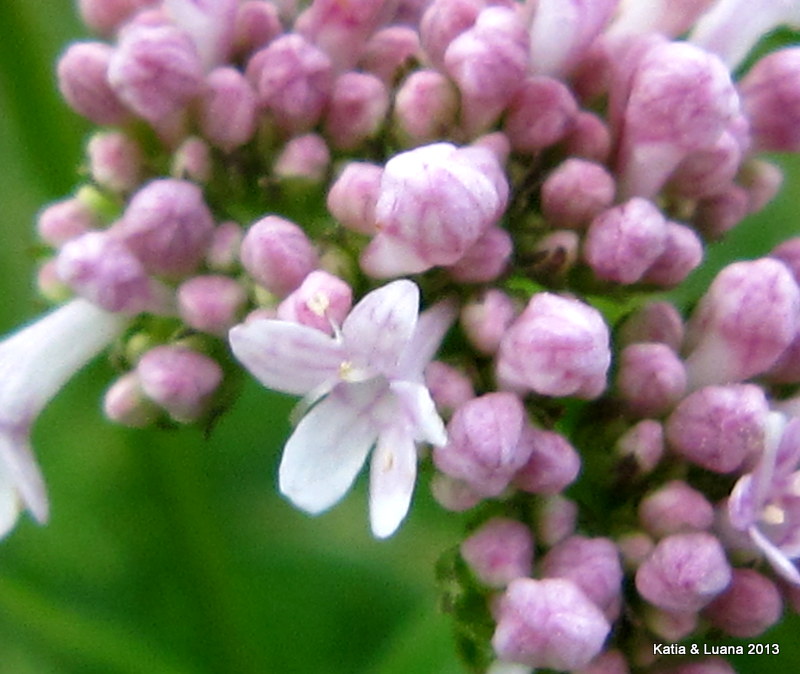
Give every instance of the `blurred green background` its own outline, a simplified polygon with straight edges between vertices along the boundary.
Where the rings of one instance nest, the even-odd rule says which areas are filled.
[[[454,674],[461,671],[454,656],[447,617],[438,613],[433,566],[439,554],[457,543],[462,521],[439,510],[429,499],[426,480],[420,484],[412,514],[390,541],[374,541],[368,531],[364,479],[339,507],[317,519],[304,516],[276,495],[275,476],[292,400],[271,395],[253,383],[208,439],[196,431],[136,432],[115,427],[103,420],[98,404],[112,371],[100,361],[78,376],[46,411],[35,426],[34,441],[50,490],[53,514],[49,526],[40,529],[25,515],[14,534],[0,545],[0,674],[37,674],[81,672],[176,674],[223,672],[353,674]],[[75,187],[88,127],[58,99],[54,77],[54,60],[70,40],[86,38],[70,0],[0,0],[0,210],[3,230],[0,248],[0,334],[33,317],[43,308],[34,291],[34,215],[43,204],[66,195]],[[799,229],[800,162],[786,162],[793,175],[780,200],[712,252],[713,268],[734,257],[761,255],[786,234]],[[740,671],[792,670],[800,655],[793,643],[799,625],[795,620],[762,638],[782,645],[782,655],[741,658]],[[682,299],[695,295],[712,274],[711,267],[700,274]]]

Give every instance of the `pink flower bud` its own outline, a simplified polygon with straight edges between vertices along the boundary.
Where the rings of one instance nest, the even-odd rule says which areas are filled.
[[[298,288],[292,292],[277,306],[277,318],[303,324],[330,334],[333,330],[333,325],[341,325],[352,307],[352,290],[343,280],[324,271],[316,270],[308,274]]]
[[[287,34],[278,38],[255,55],[251,61],[259,59],[254,82],[262,105],[272,114],[278,126],[289,136],[310,131],[320,119],[329,99],[333,83],[332,65],[328,56],[298,34]]]
[[[89,142],[87,150],[91,175],[95,182],[113,192],[124,193],[133,191],[139,185],[143,168],[143,159],[142,152],[137,142],[125,133],[113,131],[95,133]]]
[[[223,373],[219,365],[208,356],[184,347],[169,345],[153,348],[144,354],[137,364],[136,373],[139,378],[142,390],[147,397],[164,409],[176,421],[184,423],[196,421],[207,411],[214,393],[222,381]]]
[[[39,213],[37,221],[37,233],[42,240],[49,245],[57,248],[72,239],[100,225],[91,208],[78,198],[70,198],[51,204]]]
[[[476,492],[485,497],[494,497],[503,492],[514,474],[528,460],[530,447],[519,443],[525,412],[518,397],[510,393],[490,393],[468,401],[457,410],[448,425],[448,444],[434,449],[433,458],[437,467],[449,476],[463,481]]]
[[[486,4],[485,0],[434,0],[428,7],[421,19],[419,28],[420,40],[428,60],[439,70],[444,70],[444,57],[446,49],[455,38],[474,24],[479,14]]]
[[[515,474],[513,480],[514,486],[524,491],[537,494],[556,494],[564,489],[576,479],[581,467],[580,455],[563,435],[553,431],[544,430],[525,425],[520,437],[520,444],[529,447],[530,456],[526,463]]]
[[[505,293],[496,289],[489,289],[477,298],[466,303],[462,309],[460,319],[461,325],[471,345],[480,353],[486,355],[493,355],[497,350],[504,335],[516,316],[516,310],[513,300]]]
[[[651,32],[656,32],[671,37],[678,37],[687,31],[695,22],[700,15],[717,0],[656,0],[646,4],[634,2],[621,2],[617,12],[617,16],[607,32],[617,37],[638,35]]]
[[[672,287],[682,282],[703,260],[704,250],[702,242],[694,230],[682,224],[668,221],[666,225],[666,235],[663,251],[655,261],[646,271],[642,278],[644,282],[656,284],[663,287]]]
[[[664,251],[667,237],[666,221],[657,207],[646,199],[634,198],[620,205],[607,210],[591,221],[584,244],[584,257],[598,278],[625,284],[638,282],[648,269]]]
[[[537,537],[541,544],[547,547],[551,547],[570,536],[575,532],[578,514],[578,505],[560,494],[541,497],[535,519],[535,529]]]
[[[505,119],[503,128],[515,150],[524,153],[535,153],[564,139],[571,130],[578,111],[577,103],[569,89],[560,81],[547,77],[530,77],[522,83],[510,104]]]
[[[555,227],[582,228],[613,203],[615,188],[614,178],[601,166],[586,160],[571,158],[562,163],[547,177],[542,186],[541,192],[542,212],[549,224]]]
[[[106,417],[116,423],[133,428],[145,428],[156,422],[159,415],[159,411],[152,401],[145,398],[140,386],[138,377],[135,372],[130,372],[116,380],[112,386],[106,391],[103,402],[103,410]]]
[[[202,64],[194,44],[188,35],[175,27],[166,24],[154,26],[132,26],[121,34],[118,46],[111,59],[108,70],[108,80],[119,98],[135,113],[152,123],[159,122],[182,108],[201,91],[203,78]]]
[[[57,268],[59,277],[79,294],[107,311],[134,314],[144,311],[166,313],[169,307],[167,290],[148,277],[143,265],[122,243],[108,232],[91,232],[67,242],[62,248],[58,256]]]
[[[736,670],[723,658],[719,657],[709,657],[698,660],[685,662],[674,666],[664,670],[664,674],[736,674]]]
[[[433,70],[416,70],[410,74],[399,87],[395,96],[393,111],[395,125],[399,134],[406,145],[418,145],[432,142],[446,135],[448,130],[455,124],[459,104],[457,94],[451,82],[445,75]]]
[[[233,39],[233,52],[245,58],[251,53],[268,44],[283,32],[278,8],[273,3],[260,0],[245,0],[239,4],[235,19]]]
[[[684,329],[682,317],[676,308],[668,302],[660,301],[646,304],[635,311],[627,317],[620,328],[618,341],[623,345],[641,342],[657,342],[665,344],[675,351],[679,351],[684,338]]]
[[[414,59],[420,60],[420,51],[419,36],[418,32],[409,26],[393,25],[374,33],[366,44],[359,63],[360,69],[378,77],[388,86],[392,86],[401,71]]]
[[[786,266],[774,259],[763,258],[758,260],[730,264],[719,273],[694,311],[689,327],[688,343],[689,353],[686,364],[691,389],[710,384],[741,381],[768,370],[793,340],[800,326],[800,289]]]
[[[241,227],[238,223],[231,221],[221,223],[215,228],[206,255],[206,263],[210,269],[222,272],[230,272],[238,265],[241,243],[244,235]]]
[[[361,257],[362,266],[371,276],[384,277],[423,271],[437,265],[452,265],[499,219],[505,207],[508,194],[508,185],[494,154],[483,148],[459,148],[447,143],[436,143],[396,155],[387,163],[382,176],[380,194],[375,210],[378,233]]]
[[[658,543],[650,556],[638,569],[635,579],[636,587],[642,597],[652,604],[667,611],[688,612],[700,610],[726,589],[731,581],[732,572],[719,541],[712,535],[702,532],[676,534],[665,538]]]
[[[620,457],[632,460],[640,473],[646,474],[654,470],[662,458],[664,451],[664,434],[662,424],[652,419],[645,419],[634,425],[619,437],[616,444],[616,450]]]
[[[675,612],[667,611],[651,606],[645,606],[642,612],[642,616],[647,629],[655,635],[670,642],[677,642],[691,635],[697,628],[699,622],[697,612]]]
[[[227,61],[230,56],[235,30],[237,12],[239,0],[215,0],[211,1],[181,0],[164,0],[163,8],[168,18],[177,26],[188,34],[194,43],[204,71],[210,70],[214,67]]]
[[[742,166],[739,175],[739,183],[746,191],[749,197],[749,213],[756,213],[762,210],[778,193],[783,183],[783,171],[779,166],[759,159],[751,159]]]
[[[37,271],[36,278],[36,289],[40,296],[46,300],[53,303],[63,303],[72,298],[73,294],[72,290],[60,277],[57,270],[57,258],[50,258],[40,265]]]
[[[595,309],[579,301],[549,293],[538,293],[533,296],[526,308],[511,326],[501,341],[497,363],[497,375],[501,381],[513,387],[553,396],[572,396],[589,399],[599,396],[606,387],[606,375],[610,362],[609,331],[600,313]]]
[[[769,409],[767,401],[761,388],[747,384],[734,384],[725,386],[707,386],[684,398],[668,418],[665,425],[666,436],[673,451],[690,461],[707,469],[721,473],[729,473],[739,468],[746,460],[755,456],[762,450],[765,438],[765,425]]]
[[[625,656],[618,650],[608,650],[601,653],[590,662],[585,667],[573,670],[573,674],[630,674],[630,670]]]
[[[742,638],[752,638],[760,635],[779,621],[783,611],[783,601],[775,583],[756,571],[744,568],[733,570],[732,581],[728,588],[704,609],[703,614],[716,627],[735,637]]]
[[[456,368],[441,361],[431,361],[425,368],[424,373],[425,383],[438,410],[445,415],[450,415],[457,409],[475,397],[475,392],[471,381],[466,375]]]
[[[616,541],[626,569],[635,571],[651,554],[655,545],[651,537],[642,532],[633,532],[620,536]]]
[[[318,266],[318,257],[313,245],[301,228],[289,221],[278,216],[270,215],[254,223],[248,230],[241,246],[241,261],[246,270],[259,284],[280,297],[284,297],[299,286],[305,277]]]
[[[743,188],[737,185],[732,185],[721,193],[701,200],[697,203],[693,219],[695,227],[709,240],[717,240],[740,223],[749,212],[750,204],[750,198],[748,192]]]
[[[156,0],[79,0],[79,12],[84,23],[91,29],[104,36],[110,36],[135,12],[141,8],[155,4]]]
[[[179,313],[185,323],[196,330],[224,337],[232,326],[237,323],[247,302],[247,294],[240,283],[229,277],[217,275],[204,275],[191,278],[180,285],[177,296]]]
[[[656,538],[662,538],[669,535],[686,531],[696,531],[709,530],[714,522],[714,512],[713,507],[703,494],[682,481],[676,480],[667,483],[645,497],[639,504],[638,515],[642,527]]]
[[[528,63],[528,34],[518,13],[512,8],[488,7],[481,11],[472,27],[459,34],[448,46],[444,55],[445,70],[457,84],[461,95],[461,113],[462,125],[467,135],[472,136],[485,131],[494,124],[509,102],[525,76]]]
[[[724,131],[713,145],[689,154],[677,167],[669,182],[669,188],[683,197],[694,198],[713,196],[725,190],[737,175],[742,159],[742,149],[733,134]]]
[[[206,183],[211,179],[212,167],[212,160],[209,146],[204,140],[195,136],[189,136],[175,150],[172,160],[171,173],[174,178],[189,180],[198,183]]]
[[[619,167],[623,197],[652,197],[658,192],[681,161],[690,153],[713,146],[739,112],[738,99],[728,70],[718,58],[692,45],[678,42],[663,42],[647,50],[639,61],[632,78],[624,116],[624,130],[621,144]]]
[[[686,390],[686,372],[682,361],[667,345],[653,342],[632,344],[626,347],[621,351],[617,380],[619,394],[629,411],[637,417],[658,417],[667,413],[680,401]]]
[[[611,149],[611,135],[604,121],[595,114],[584,111],[580,111],[574,118],[571,129],[565,140],[565,148],[568,155],[600,163],[607,162]]]
[[[204,201],[202,191],[193,183],[172,179],[160,179],[148,183],[133,196],[126,209],[122,221],[114,227],[127,246],[139,259],[148,272],[173,278],[185,276],[195,270],[204,257],[214,232],[214,223],[212,215]]]
[[[470,488],[466,483],[455,479],[446,474],[436,473],[431,482],[431,489],[433,496],[439,505],[448,510],[454,512],[462,512],[472,508],[482,501],[482,497]]]
[[[281,178],[297,178],[319,183],[323,181],[330,167],[331,155],[325,140],[317,134],[310,133],[295,137],[288,141],[276,159],[272,169],[275,175]]]
[[[255,134],[257,119],[257,97],[250,84],[236,68],[226,66],[214,69],[206,76],[205,87],[199,103],[198,122],[202,133],[211,144],[228,152],[248,142]]]
[[[334,83],[324,120],[324,131],[334,148],[341,150],[352,150],[376,135],[384,122],[390,105],[389,94],[383,82],[374,75],[356,72],[348,72],[339,76]]]
[[[496,517],[484,523],[461,544],[460,553],[481,583],[492,588],[503,588],[516,578],[530,576],[533,558],[533,538],[529,528],[519,521],[506,518]]]
[[[556,230],[547,234],[538,240],[527,259],[526,267],[533,278],[550,280],[562,278],[577,264],[580,245],[580,236],[573,230]]]
[[[571,670],[587,665],[601,650],[611,627],[600,610],[571,580],[552,578],[538,580],[524,578],[512,581],[500,603],[497,625],[492,641],[495,651],[502,659],[531,666],[561,670]]]
[[[491,227],[465,252],[461,259],[448,268],[448,272],[453,279],[462,283],[484,283],[495,280],[505,272],[513,252],[513,242],[510,235],[505,230],[498,227]]]
[[[348,229],[365,234],[374,234],[376,230],[375,209],[379,194],[383,169],[376,165],[365,162],[349,162],[330,188],[327,199],[327,206],[332,215]]]
[[[112,47],[102,43],[85,42],[72,44],[60,58],[57,67],[59,88],[67,103],[77,112],[96,124],[107,125],[120,124],[128,118],[129,114],[118,98],[108,81],[107,76],[111,59],[114,52]]]

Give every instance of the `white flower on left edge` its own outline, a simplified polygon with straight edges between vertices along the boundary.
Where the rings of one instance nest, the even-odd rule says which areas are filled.
[[[229,332],[233,354],[267,387],[286,393],[304,395],[312,402],[327,394],[299,423],[285,447],[279,473],[280,491],[299,507],[314,515],[334,505],[347,492],[374,445],[370,471],[370,517],[373,534],[381,538],[392,534],[408,512],[416,475],[416,441],[442,445],[446,442],[445,429],[423,380],[423,369],[431,359],[454,318],[454,309],[447,303],[438,304],[419,316],[419,290],[413,282],[401,279],[369,293],[353,308],[334,337],[311,327],[278,320],[257,320],[235,327]]]
[[[75,299],[0,342],[0,538],[13,528],[22,507],[26,507],[40,523],[48,519],[48,502],[43,480],[30,446],[30,430],[33,422],[41,410],[73,375],[121,334],[128,322],[128,317],[111,314],[82,299]]]

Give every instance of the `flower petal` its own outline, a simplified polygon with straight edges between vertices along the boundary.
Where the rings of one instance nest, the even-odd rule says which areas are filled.
[[[391,375],[397,368],[402,355],[412,337],[417,323],[419,303],[419,288],[410,280],[398,280],[370,292],[355,306],[343,323],[342,334],[345,347],[357,367],[366,369],[380,374]]]
[[[341,345],[327,334],[304,325],[278,320],[255,320],[230,329],[229,339],[233,353],[260,382],[269,388],[286,393],[301,395],[311,392],[327,382],[335,381],[344,358]]]
[[[437,446],[442,446],[448,442],[444,424],[436,410],[434,402],[427,388],[422,384],[399,380],[391,383],[390,388],[395,395],[400,405],[400,409],[410,421],[412,425],[411,435],[414,440],[425,441]]]
[[[434,357],[444,337],[458,315],[458,304],[450,299],[446,299],[437,303],[420,314],[417,323],[414,334],[404,353],[397,371],[405,379],[422,380],[423,370]]]
[[[279,471],[279,488],[295,505],[312,514],[320,513],[335,504],[351,486],[378,434],[371,413],[373,407],[383,396],[386,390],[385,381],[375,380],[359,384],[341,384],[303,418],[286,444]]]
[[[394,426],[381,433],[377,446],[372,458],[370,470],[370,516],[372,532],[377,538],[384,538],[393,534],[408,512],[416,478],[417,456],[413,439],[410,433],[401,427]]]
[[[16,488],[4,469],[0,469],[0,540],[11,531],[17,522],[21,506]]]
[[[13,486],[23,503],[40,523],[45,523],[49,517],[49,505],[44,482],[37,463],[29,445],[26,437],[19,438],[0,429],[0,473],[3,483],[8,482]]]
[[[788,557],[759,531],[756,526],[752,526],[747,530],[753,541],[758,547],[776,572],[786,580],[794,585],[800,585],[800,572]]]

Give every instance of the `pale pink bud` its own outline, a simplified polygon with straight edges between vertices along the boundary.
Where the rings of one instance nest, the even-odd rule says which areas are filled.
[[[751,159],[742,166],[738,177],[740,185],[746,190],[749,197],[749,213],[756,213],[762,210],[779,192],[784,178],[782,168],[772,163],[758,159]]]
[[[444,54],[450,43],[460,34],[471,27],[486,4],[485,0],[433,0],[421,18],[419,30],[421,44],[429,61],[439,70],[444,70]]]
[[[503,492],[514,474],[528,460],[530,448],[519,443],[525,414],[522,404],[516,395],[509,393],[490,393],[468,401],[457,410],[448,425],[448,444],[434,449],[433,458],[437,467],[449,476],[463,481],[476,492],[485,497],[494,497]]]
[[[383,169],[379,166],[365,162],[349,162],[330,188],[327,198],[327,206],[332,215],[348,229],[365,234],[374,234],[376,230],[375,209],[379,194]]]
[[[254,81],[260,102],[273,116],[277,124],[286,134],[293,135],[310,131],[320,119],[327,104],[333,84],[332,64],[327,55],[297,34],[287,34],[278,38],[255,55],[251,61],[258,58]]]
[[[308,274],[298,288],[292,292],[277,306],[277,318],[302,324],[329,333],[333,333],[333,325],[341,325],[352,307],[352,290],[349,285],[339,278],[321,270],[315,270]]]
[[[677,642],[691,635],[697,628],[699,620],[697,612],[676,612],[663,610],[653,606],[644,606],[642,612],[642,616],[645,626],[656,636],[670,642]]]
[[[512,581],[500,603],[497,625],[492,641],[495,651],[502,659],[531,666],[561,670],[572,670],[587,665],[600,651],[611,628],[600,610],[572,580],[557,578],[538,580],[523,578]]]
[[[550,396],[572,396],[589,399],[599,396],[606,387],[606,375],[610,362],[609,331],[600,313],[592,307],[579,301],[549,293],[538,293],[533,296],[524,311],[511,326],[501,342],[498,354],[497,369],[498,378],[508,385]]]
[[[133,196],[126,209],[122,221],[114,227],[127,246],[139,259],[148,272],[169,277],[182,277],[194,271],[203,259],[213,234],[214,224],[212,215],[204,201],[202,192],[198,186],[186,181],[171,179],[160,179],[148,183]]]
[[[618,341],[623,345],[641,342],[657,342],[665,344],[675,351],[679,351],[684,338],[684,327],[682,317],[674,305],[664,301],[650,302],[635,311],[627,317],[620,328]]]
[[[203,275],[191,278],[179,286],[177,296],[179,313],[184,322],[194,329],[222,337],[226,336],[229,329],[238,321],[247,301],[247,294],[240,283],[229,277],[217,275]]]
[[[39,266],[36,273],[36,289],[40,296],[53,304],[62,303],[72,298],[73,294],[72,290],[60,277],[57,270],[57,258],[50,258]]]
[[[409,26],[393,25],[374,33],[366,44],[359,63],[360,69],[378,77],[388,86],[392,86],[399,74],[412,60],[419,59],[420,54],[419,33]]]
[[[445,415],[450,415],[458,408],[476,396],[471,380],[462,372],[458,369],[441,361],[432,361],[425,367],[424,374],[425,383],[438,410]]]
[[[707,10],[716,0],[652,0],[647,3],[636,2],[636,0],[622,0],[619,4],[616,19],[606,32],[616,37],[638,35],[646,33],[655,32],[671,37],[678,37],[687,31],[701,14]]]
[[[461,543],[460,550],[462,556],[481,583],[492,588],[503,588],[516,578],[531,576],[533,556],[533,538],[529,528],[522,523],[512,519],[497,517],[485,522],[465,540]]]
[[[142,264],[126,246],[108,232],[91,232],[67,242],[58,254],[57,268],[59,277],[79,294],[107,311],[135,314],[145,310],[163,314],[168,308],[168,300],[165,289],[149,278]]]
[[[379,78],[371,74],[356,72],[348,72],[339,76],[334,83],[324,120],[324,131],[333,147],[340,150],[353,150],[377,134],[386,118],[390,103],[387,88]]]
[[[96,124],[107,125],[119,124],[125,121],[130,115],[118,98],[108,81],[107,76],[114,49],[104,43],[84,42],[71,45],[60,58],[57,67],[59,88],[67,103],[77,112]]]
[[[691,228],[679,223],[668,221],[666,225],[666,235],[663,251],[651,266],[645,272],[642,281],[655,284],[664,287],[672,287],[682,282],[703,261],[704,249],[703,244],[696,232]]]
[[[590,224],[584,244],[584,257],[598,278],[625,284],[638,282],[648,269],[664,251],[667,237],[666,221],[658,208],[646,199],[634,198],[599,215]]]
[[[210,180],[212,172],[212,161],[210,148],[204,140],[195,136],[189,136],[175,150],[172,159],[171,174],[176,178],[190,180],[197,183],[205,183]]]
[[[384,277],[423,271],[437,265],[452,265],[502,216],[508,196],[508,183],[495,157],[488,149],[471,147],[459,148],[447,143],[436,143],[396,155],[386,165],[382,176],[380,195],[374,211],[379,232],[362,254],[361,265],[371,276]]]
[[[164,409],[174,420],[185,423],[196,421],[208,410],[213,395],[222,381],[223,373],[217,362],[205,355],[184,347],[169,345],[153,348],[143,355],[136,368],[142,390],[147,397]]]
[[[122,33],[118,46],[111,59],[108,70],[108,80],[119,98],[134,112],[150,122],[159,122],[182,108],[201,91],[203,79],[203,68],[193,41],[186,33],[170,25],[131,27]]]
[[[313,245],[301,228],[286,219],[274,215],[270,215],[254,223],[248,230],[242,244],[240,253],[242,264],[254,280],[279,297],[284,297],[299,286],[305,277],[318,266],[318,257]]]
[[[750,638],[758,636],[778,622],[782,618],[783,604],[779,590],[773,582],[756,571],[745,569],[734,569],[731,583],[725,592],[719,596],[704,609],[703,614],[715,627],[724,631],[732,636],[740,638]]]
[[[532,277],[549,281],[553,279],[562,278],[577,264],[581,241],[578,233],[572,230],[556,230],[547,234],[538,240],[530,254],[525,259],[526,267]]]
[[[710,384],[741,381],[768,370],[793,340],[800,326],[800,290],[791,273],[784,264],[774,259],[763,258],[758,260],[734,263],[724,268],[717,276],[695,310],[689,325],[688,345],[690,349],[686,364],[691,389]]]
[[[140,385],[138,377],[135,372],[129,372],[116,380],[106,392],[103,401],[103,410],[106,417],[112,421],[121,425],[134,428],[146,428],[157,421],[159,414],[159,410],[153,402],[145,397]]]
[[[461,95],[461,115],[462,125],[467,135],[472,136],[485,131],[494,124],[524,79],[528,63],[528,34],[518,13],[513,8],[489,7],[481,11],[472,27],[464,31],[449,44],[444,55],[445,70],[457,84]]]
[[[565,140],[565,148],[568,155],[582,158],[591,161],[603,163],[608,159],[611,149],[611,134],[605,122],[598,116],[590,112],[580,111],[574,118],[571,129]]]
[[[493,288],[487,290],[477,298],[468,302],[463,306],[460,318],[461,326],[471,345],[480,353],[486,355],[493,355],[497,350],[504,335],[516,316],[516,308],[513,301],[506,293]]]
[[[78,0],[79,12],[84,23],[91,29],[104,36],[111,36],[133,13],[146,6],[155,4],[157,0]]]
[[[505,272],[513,252],[513,242],[510,235],[505,230],[498,227],[491,227],[466,251],[460,260],[448,268],[448,272],[454,280],[464,283],[483,283],[495,280]]]
[[[645,474],[653,471],[662,458],[664,451],[664,431],[661,423],[651,419],[645,419],[632,426],[619,437],[616,444],[616,450],[620,457],[632,460],[638,471]]]
[[[564,489],[576,479],[581,467],[580,455],[564,436],[554,431],[545,430],[526,425],[520,436],[520,444],[529,447],[530,455],[529,460],[514,474],[513,485],[517,488],[530,493],[541,494],[556,494]]]
[[[198,122],[202,133],[211,144],[228,152],[248,142],[254,136],[257,120],[257,97],[251,85],[239,71],[232,67],[219,67],[210,72],[206,77],[204,90],[199,103]]]
[[[535,519],[535,528],[537,537],[543,546],[551,547],[575,533],[578,515],[578,507],[576,503],[560,494],[548,495],[540,499]]]
[[[557,227],[581,228],[588,224],[593,218],[612,205],[616,186],[613,178],[602,166],[586,160],[571,158],[559,165],[545,180],[541,189],[541,205],[543,214],[550,225]]]
[[[663,343],[635,343],[621,350],[617,381],[618,393],[631,413],[639,417],[658,417],[667,413],[680,401],[686,390],[687,377],[683,363],[671,348]]]
[[[276,159],[272,169],[275,175],[281,178],[298,178],[317,183],[322,182],[326,176],[330,165],[331,157],[329,148],[324,139],[318,134],[305,134],[293,138],[287,142]]]
[[[283,32],[278,8],[273,3],[260,0],[245,0],[239,4],[236,15],[234,27],[233,46],[234,52],[244,57],[269,43]]]
[[[68,241],[98,226],[99,222],[96,215],[86,203],[77,198],[70,198],[51,204],[39,213],[37,221],[37,234],[43,241],[51,246],[58,248]]]
[[[714,240],[720,239],[723,235],[734,228],[748,215],[750,207],[750,198],[748,192],[743,188],[737,185],[732,185],[724,191],[716,195],[702,199],[697,203],[693,219],[695,226],[707,239]]]
[[[482,501],[482,496],[477,493],[465,483],[442,473],[436,473],[431,480],[431,489],[433,497],[444,508],[453,512],[463,512],[472,508]]]
[[[724,191],[737,175],[742,159],[742,149],[733,134],[724,131],[713,145],[689,154],[678,166],[669,181],[669,189],[686,198],[699,198],[711,196]]]
[[[528,78],[523,82],[510,103],[503,127],[515,151],[526,153],[535,153],[564,139],[571,130],[578,111],[577,103],[569,89],[558,80],[542,76]]]
[[[642,597],[652,604],[667,611],[684,612],[699,611],[725,590],[731,581],[732,572],[722,547],[716,537],[704,532],[678,533],[665,538],[658,543],[650,556],[637,570],[635,579],[636,587]]]
[[[228,272],[232,271],[238,264],[240,247],[244,234],[240,225],[232,221],[227,221],[220,224],[215,228],[206,253],[206,263],[211,270]]]
[[[143,158],[140,146],[134,139],[122,132],[108,131],[94,134],[89,142],[87,150],[91,175],[95,182],[113,192],[124,193],[132,191],[139,184],[143,168]]]
[[[639,531],[621,535],[616,542],[626,569],[635,571],[651,554],[655,545],[651,537],[644,533]]]
[[[686,531],[698,531],[710,529],[714,522],[714,508],[703,494],[682,481],[674,480],[665,484],[643,498],[639,505],[638,515],[641,526],[656,538],[662,538],[668,535]]]
[[[475,139],[471,144],[472,147],[488,149],[494,155],[501,167],[507,164],[511,150],[510,142],[505,134],[500,131],[495,131],[481,136]]]
[[[684,399],[671,414],[665,424],[666,436],[673,451],[690,461],[715,472],[728,473],[736,470],[748,459],[757,455],[764,446],[766,420],[769,409],[767,401],[761,388],[751,384],[734,384],[725,386],[708,386],[696,391]]]
[[[457,94],[450,80],[444,75],[434,70],[418,70],[411,73],[400,86],[395,96],[393,111],[395,125],[404,142],[409,145],[417,145],[432,142],[446,135],[448,131],[455,123],[459,104]]]

